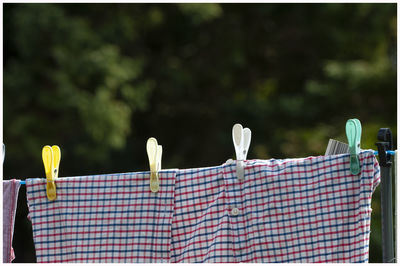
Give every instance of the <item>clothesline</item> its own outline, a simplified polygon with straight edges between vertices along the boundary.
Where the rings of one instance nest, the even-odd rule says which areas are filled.
[[[387,150],[386,153],[391,155],[395,155],[395,151],[389,150]],[[378,155],[378,151],[374,151],[374,155]]]
[[[391,155],[395,155],[395,151],[389,150],[387,151],[386,152],[386,153]],[[21,180],[20,183],[21,185],[25,185],[26,184],[25,180]],[[378,155],[378,151],[374,151],[374,155]]]
[[[237,157],[219,166],[187,169],[170,169],[159,175],[162,147],[155,138],[149,138],[146,146],[151,175],[143,172],[89,176],[82,176],[78,181],[73,177],[66,177],[56,186],[61,155],[60,148],[56,145],[43,147],[42,154],[47,178],[2,181],[18,186],[26,185],[27,201],[38,262],[101,262],[105,261],[122,262],[238,262],[333,262],[338,261],[367,262],[370,226],[362,221],[370,218],[371,205],[370,196],[381,182],[383,262],[391,262],[395,260],[394,252],[391,173],[393,157],[397,156],[397,150],[393,150],[393,142],[390,128],[381,128],[378,133],[377,151],[360,149],[361,125],[358,119],[349,119],[346,125],[347,144],[330,138],[324,156],[313,156],[301,159],[267,160],[246,160],[251,138],[251,130],[236,123],[231,131]],[[307,245],[307,238],[317,234],[323,236],[316,245],[324,245],[323,254],[307,252],[313,248]],[[331,246],[330,241],[338,242],[337,236],[352,240],[357,245]],[[9,257],[5,261],[12,262],[12,235],[5,238],[9,245]],[[67,242],[73,249],[66,251],[50,247]],[[227,198],[216,197],[221,183],[226,184],[224,191]],[[83,233],[88,240],[85,252],[80,250]],[[315,201],[316,195],[324,195],[323,204],[330,208],[320,208],[321,202]],[[254,237],[267,245],[249,246]],[[150,194],[148,186],[136,181],[150,178]],[[349,224],[363,224],[356,230],[347,230]],[[68,229],[68,234],[52,232],[56,228]],[[13,201],[13,209],[8,213],[14,217],[17,201]],[[226,236],[236,236],[237,241],[227,241]],[[358,197],[359,207],[355,208],[352,201]],[[202,214],[200,221],[193,218],[197,212]],[[243,231],[252,232],[251,237],[243,236]],[[330,219],[338,220],[335,226],[331,225]],[[62,204],[54,209],[54,200]],[[210,230],[203,230],[210,227],[208,220],[214,222]],[[81,230],[90,226],[92,233]],[[211,248],[219,252],[202,252]],[[342,223],[341,217],[354,217],[345,219],[346,223]],[[243,187],[243,178],[250,184]],[[291,254],[283,258],[279,255],[284,253]],[[300,239],[296,243],[286,239]],[[266,233],[267,228],[278,228]],[[266,178],[279,175],[279,179]],[[110,236],[108,232],[120,232]],[[282,191],[282,187],[293,189]],[[246,224],[246,231],[240,225]],[[340,185],[335,181],[340,178]],[[326,261],[326,254],[331,256]],[[159,191],[160,179],[162,187]],[[345,231],[346,235],[338,234]]]

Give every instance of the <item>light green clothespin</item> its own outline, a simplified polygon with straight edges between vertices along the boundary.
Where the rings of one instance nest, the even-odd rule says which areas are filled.
[[[346,133],[348,141],[350,154],[350,170],[353,175],[356,175],[360,173],[360,167],[359,154],[361,149],[360,145],[362,129],[360,121],[357,119],[349,119],[346,124]]]

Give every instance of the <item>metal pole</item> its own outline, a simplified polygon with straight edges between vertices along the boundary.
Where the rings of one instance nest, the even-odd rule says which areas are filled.
[[[381,167],[381,197],[382,227],[383,261],[385,263],[391,263],[395,262],[394,254],[393,235],[393,225],[392,192],[392,186],[391,167]]]
[[[392,134],[390,128],[381,128],[378,133],[378,139],[380,141],[376,143],[378,149],[379,163],[381,171],[381,204],[382,238],[382,254],[384,263],[391,263],[395,262],[394,252],[393,229],[393,215],[392,192],[392,185],[391,168],[392,164],[391,159],[391,155],[385,152],[388,150],[391,150],[393,146]]]
[[[395,251],[394,259],[394,263],[396,262],[396,258],[398,254],[398,250],[397,245],[398,242],[397,235],[398,226],[397,221],[397,211],[398,203],[397,198],[398,194],[397,189],[397,160],[398,156],[397,151],[396,149],[395,153],[393,161],[394,161],[393,167],[394,169],[393,173],[394,191],[394,237],[395,235],[394,244],[394,253]]]

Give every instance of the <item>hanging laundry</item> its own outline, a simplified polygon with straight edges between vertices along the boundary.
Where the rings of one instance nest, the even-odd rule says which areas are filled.
[[[220,262],[226,263],[237,262],[279,263],[346,262],[367,262],[370,229],[371,207],[371,195],[380,181],[379,166],[371,150],[360,153],[361,173],[355,176],[350,173],[349,154],[313,157],[303,159],[267,160],[249,160],[246,164],[244,181],[239,181],[236,175],[236,163],[232,161],[220,167],[184,170],[178,171],[176,183],[174,215],[172,221],[172,242],[171,261],[188,263],[199,262],[215,263]]]
[[[170,260],[171,224],[173,209],[175,170],[159,172],[160,186],[158,193],[151,192],[149,188],[149,173],[134,173],[60,178],[56,179],[57,198],[53,201],[48,200],[46,193],[46,179],[30,179],[26,180],[28,206],[33,229],[33,236],[36,252],[37,262],[54,263],[66,262],[71,263],[143,263],[166,262]]]
[[[161,171],[159,192],[154,193],[149,190],[149,172],[81,177],[60,178],[56,180],[57,198],[54,202],[46,198],[46,180],[28,179],[27,184],[27,195],[37,257],[37,262],[187,262],[264,262],[367,262],[370,229],[371,197],[380,180],[380,169],[372,151],[362,151],[359,156],[361,172],[353,176],[350,171],[350,155],[346,154],[279,160],[247,160],[243,180],[237,178],[236,163],[232,161],[216,167]]]
[[[14,252],[12,246],[15,218],[15,213],[17,205],[19,189],[20,187],[20,180],[11,179],[13,180],[4,180],[3,183],[3,263],[11,263],[15,257]]]

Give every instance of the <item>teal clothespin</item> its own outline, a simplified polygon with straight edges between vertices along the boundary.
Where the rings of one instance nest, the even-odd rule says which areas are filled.
[[[362,129],[360,121],[357,119],[349,119],[346,124],[346,133],[348,140],[350,155],[350,170],[353,175],[356,175],[360,173],[360,169],[359,154],[361,149],[360,145]]]

